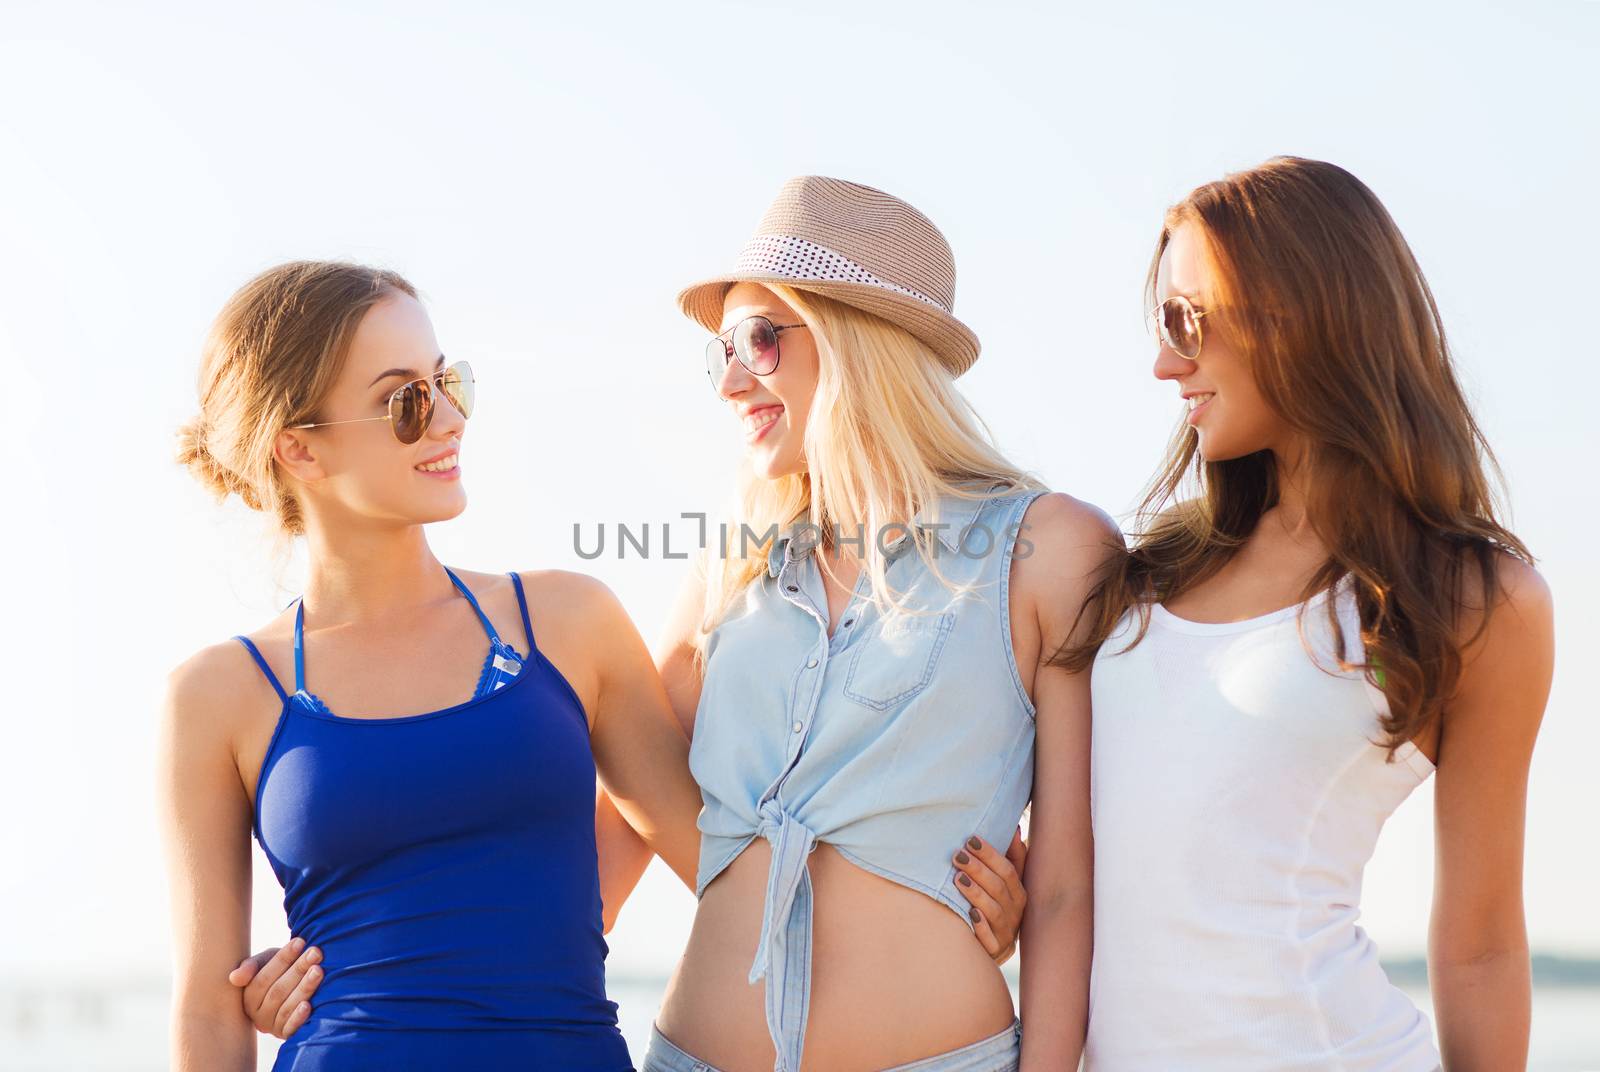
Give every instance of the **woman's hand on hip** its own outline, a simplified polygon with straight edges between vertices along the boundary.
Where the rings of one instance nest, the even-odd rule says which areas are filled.
[[[322,980],[321,951],[315,947],[307,947],[303,939],[295,938],[284,947],[264,950],[245,959],[228,976],[229,983],[241,988],[241,1000],[246,1014],[259,1032],[286,1039],[305,1022],[311,1011],[309,999]]]
[[[1028,849],[1018,826],[1005,855],[974,834],[952,857],[957,870],[956,887],[972,906],[969,911],[976,935],[986,951],[997,964],[1003,964],[1015,951],[1027,897],[1021,878]]]

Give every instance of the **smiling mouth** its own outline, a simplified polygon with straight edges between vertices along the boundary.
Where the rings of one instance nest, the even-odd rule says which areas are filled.
[[[1209,393],[1202,393],[1191,396],[1186,400],[1188,410],[1192,412],[1211,400],[1215,395],[1214,391]]]
[[[418,471],[429,473],[444,473],[454,471],[458,466],[458,454],[452,453],[434,462],[419,464],[413,467]]]
[[[763,408],[745,417],[742,423],[747,438],[754,438],[758,437],[781,417],[783,410],[782,406],[772,406]]]

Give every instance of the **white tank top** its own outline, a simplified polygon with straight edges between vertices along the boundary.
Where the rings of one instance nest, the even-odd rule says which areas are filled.
[[[1373,943],[1357,924],[1363,870],[1386,818],[1435,768],[1409,741],[1388,764],[1378,720],[1386,700],[1359,672],[1339,672],[1323,594],[1304,605],[1226,625],[1192,622],[1153,605],[1147,637],[1119,655],[1138,628],[1138,612],[1130,611],[1100,650],[1092,670],[1093,713],[1091,799],[1095,843],[1094,938],[1086,1064],[1090,1072],[1431,1071],[1441,1065],[1428,1019],[1384,975]],[[1342,584],[1336,600],[1350,656],[1361,659],[1354,595]]]

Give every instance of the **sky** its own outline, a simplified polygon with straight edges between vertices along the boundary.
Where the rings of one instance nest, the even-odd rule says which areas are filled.
[[[1,977],[163,978],[169,969],[166,889],[153,800],[156,710],[166,672],[198,648],[258,627],[297,594],[304,559],[278,554],[266,522],[234,501],[219,507],[171,460],[174,429],[194,412],[199,348],[210,320],[237,285],[287,258],[349,258],[400,270],[419,286],[446,353],[474,363],[480,400],[461,457],[470,508],[428,534],[446,564],[481,570],[565,568],[596,574],[618,594],[647,639],[657,635],[685,565],[679,560],[577,556],[573,525],[670,527],[680,547],[695,533],[680,514],[717,509],[730,487],[741,438],[703,374],[704,332],[676,311],[679,288],[728,267],[783,181],[794,174],[836,175],[892,191],[928,214],[950,239],[959,271],[955,312],[982,338],[983,357],[959,383],[1008,455],[1058,488],[1124,517],[1157,463],[1181,403],[1153,377],[1140,288],[1164,208],[1196,185],[1284,152],[1339,162],[1377,191],[1413,247],[1438,298],[1465,384],[1508,478],[1512,520],[1556,594],[1556,681],[1530,775],[1525,886],[1532,944],[1544,951],[1598,956],[1595,759],[1600,739],[1586,674],[1600,586],[1588,539],[1600,526],[1591,472],[1599,441],[1583,379],[1594,288],[1594,175],[1600,172],[1600,2],[1302,5],[731,3],[536,5],[450,4],[100,5],[11,1],[0,16],[0,366],[7,375],[12,491],[1,530],[11,600],[0,622],[6,741],[0,751]],[[1431,781],[1393,816],[1367,872],[1362,922],[1388,956],[1422,952],[1432,891]],[[656,863],[610,936],[613,973],[666,973],[686,939],[693,896]],[[284,939],[280,894],[258,851],[254,935],[261,947]]]

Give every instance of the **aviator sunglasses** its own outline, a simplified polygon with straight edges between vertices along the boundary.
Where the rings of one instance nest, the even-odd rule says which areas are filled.
[[[1197,309],[1188,299],[1180,294],[1167,299],[1149,312],[1148,316],[1154,321],[1160,340],[1181,357],[1190,360],[1197,359],[1203,339],[1200,321],[1209,312]]]
[[[737,322],[732,328],[708,340],[705,357],[707,372],[716,390],[731,360],[736,357],[752,375],[765,376],[776,371],[779,361],[778,335],[784,331],[804,327],[804,324],[775,326],[766,316],[754,315]]]
[[[399,386],[388,398],[388,412],[382,416],[323,422],[312,422],[288,426],[297,429],[308,429],[333,425],[383,420],[390,421],[394,435],[402,444],[413,444],[421,438],[431,422],[435,407],[434,384],[464,418],[471,417],[475,396],[473,374],[469,362],[462,360]]]

